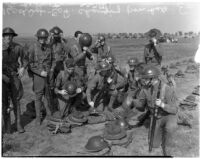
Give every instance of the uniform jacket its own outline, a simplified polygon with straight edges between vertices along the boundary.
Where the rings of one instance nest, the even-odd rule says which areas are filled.
[[[45,50],[42,50],[39,43],[36,43],[31,46],[30,47],[28,51],[29,60],[30,70],[35,74],[40,76],[40,75],[42,71],[46,71],[49,72],[51,68],[52,64],[52,50],[50,46],[48,45],[47,44],[45,48],[43,49]]]
[[[27,57],[26,57],[23,49],[22,46],[16,43],[12,42],[8,48],[4,50],[3,49],[2,61],[3,59],[2,63],[3,69],[3,74],[8,75],[9,77],[10,73],[14,72],[16,73],[18,68],[21,67],[22,67],[26,68],[28,64],[28,60]]]
[[[143,88],[138,96],[138,98],[133,101],[135,107],[137,107],[141,109],[145,109],[145,107],[150,110],[151,113],[152,111],[155,106],[155,102],[157,98],[157,94],[159,86],[159,81],[155,86],[147,87],[143,87]],[[177,98],[176,93],[174,87],[172,87],[161,81],[161,86],[160,93],[161,93],[160,97],[162,101],[165,105],[162,111],[167,114],[176,114],[178,110],[177,102]]]
[[[147,64],[156,64],[160,65],[161,63],[162,58],[163,54],[163,49],[161,45],[159,44],[155,45],[157,46],[152,46],[152,44],[148,44],[145,46],[144,53],[144,62]]]

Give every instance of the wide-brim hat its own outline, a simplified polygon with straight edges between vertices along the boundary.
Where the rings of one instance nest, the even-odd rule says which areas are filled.
[[[82,113],[78,114],[79,113],[72,113],[74,114],[70,114],[68,117],[68,120],[75,123],[83,123],[87,121],[87,119]]]
[[[103,135],[104,138],[108,140],[119,140],[127,136],[127,134],[125,130],[125,129],[122,128],[116,125],[115,122],[110,123],[112,124],[106,124],[105,127]]]

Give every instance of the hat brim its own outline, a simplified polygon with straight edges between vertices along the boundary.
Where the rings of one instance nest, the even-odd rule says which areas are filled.
[[[109,146],[105,143],[103,143],[99,148],[95,149],[90,149],[88,145],[85,145],[84,149],[88,152],[98,152],[103,150],[107,148]]]
[[[8,35],[13,35],[14,37],[19,35],[15,33],[3,33],[3,36]]]

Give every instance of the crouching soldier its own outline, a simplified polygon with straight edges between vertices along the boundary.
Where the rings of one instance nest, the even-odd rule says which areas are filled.
[[[14,109],[15,121],[18,133],[23,133],[24,131],[23,127],[21,125],[20,114],[21,116],[20,105],[20,99],[22,98],[23,94],[23,89],[22,84],[20,79],[23,75],[24,74],[24,70],[27,66],[28,62],[29,61],[25,60],[25,56],[24,52],[22,48],[19,44],[13,42],[13,37],[18,36],[12,28],[4,28],[3,31],[3,52],[2,59],[3,57],[2,66],[3,66],[2,73],[3,71],[2,80],[3,78],[2,87],[2,99],[3,117],[5,129],[7,133],[11,133],[11,123],[10,119],[9,106],[12,99],[12,101],[13,107]]]
[[[97,69],[98,71],[96,75],[89,81],[88,82],[86,93],[88,104],[92,107],[90,108],[95,108],[99,105],[98,109],[100,109],[100,111],[104,111],[104,107],[108,102],[108,107],[106,108],[110,111],[113,111],[113,104],[115,101],[117,96],[117,92],[119,88],[121,85],[121,83],[117,84],[117,80],[118,76],[116,72],[117,71],[112,70],[110,65],[105,61],[101,61],[98,65]]]
[[[50,103],[50,98],[49,93],[50,93],[48,76],[51,68],[52,56],[52,51],[51,47],[47,44],[47,40],[49,35],[47,30],[45,29],[39,29],[36,35],[37,39],[37,43],[36,43],[31,46],[30,47],[28,51],[29,59],[29,67],[31,74],[32,72],[33,80],[33,90],[35,94],[35,100],[36,120],[36,126],[39,126],[41,123],[40,114],[42,103],[42,99],[44,95],[44,105],[46,109],[47,116],[51,116],[51,111],[49,107]]]
[[[59,108],[61,117],[67,116],[71,111],[76,111],[77,106],[80,106],[83,98],[83,93],[82,93],[85,89],[84,82],[85,84],[84,78],[79,75],[79,74],[75,72],[75,65],[73,60],[72,59],[68,59],[65,63],[66,66],[64,71],[61,71],[58,75],[56,79],[56,86],[54,91],[57,96],[59,104]]]
[[[131,98],[127,101],[127,105],[133,104],[135,107],[141,110],[146,108],[150,111],[150,115],[151,121],[149,133],[149,144],[150,152],[152,147],[157,147],[162,146],[163,154],[168,156],[171,155],[172,151],[171,152],[172,147],[171,146],[173,142],[173,134],[177,126],[177,119],[176,115],[178,110],[176,94],[174,88],[169,85],[168,85],[159,79],[160,74],[161,74],[159,69],[155,66],[150,65],[152,66],[146,66],[142,72],[140,73],[140,77],[142,78],[144,85],[137,99],[133,99]]]

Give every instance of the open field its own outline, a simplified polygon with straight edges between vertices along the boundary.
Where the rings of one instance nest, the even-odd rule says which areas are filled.
[[[77,152],[80,152],[90,137],[101,133],[104,126],[104,124],[92,125],[88,125],[81,127],[73,128],[71,134],[65,134],[51,135],[45,126],[46,122],[45,120],[40,129],[34,129],[34,119],[28,119],[23,116],[23,114],[26,110],[26,104],[31,103],[34,98],[32,90],[32,85],[31,80],[26,75],[23,79],[24,91],[24,96],[21,102],[23,122],[26,132],[23,134],[12,133],[14,134],[4,136],[4,140],[8,146],[3,152],[3,156],[71,156],[84,155]],[[177,132],[175,134],[175,145],[172,145],[176,157],[199,157],[199,104],[196,109],[191,111],[193,117],[192,124],[193,122],[192,128],[179,125]],[[142,126],[142,127],[134,129],[134,139],[127,149],[119,146],[113,146],[112,151],[114,156],[162,156],[161,148],[155,149],[149,155],[147,137],[148,129]],[[198,38],[194,39],[179,39],[179,43],[163,43],[165,53],[164,56],[164,63],[169,64],[178,61],[182,62],[183,60],[193,58],[194,54],[198,48],[199,40]],[[113,40],[108,42],[112,47],[113,52],[116,56],[119,64],[123,67],[129,57],[135,56],[142,60],[144,45],[149,41],[142,39],[136,39],[128,40]],[[177,93],[180,101],[190,94],[199,81],[199,74],[186,74],[186,78],[177,79]],[[187,65],[187,64],[178,67],[178,69],[170,70],[171,73],[175,73],[179,69],[184,71]],[[21,43],[27,42],[31,43],[33,39],[16,39]]]

